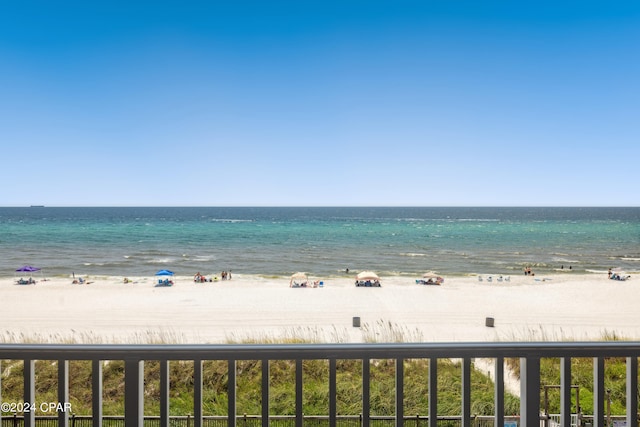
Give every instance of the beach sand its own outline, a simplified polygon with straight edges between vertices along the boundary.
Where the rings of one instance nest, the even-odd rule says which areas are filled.
[[[417,285],[412,277],[381,277],[381,288],[355,288],[353,278],[317,278],[325,281],[322,288],[289,288],[289,278],[271,278],[234,274],[233,280],[194,284],[192,277],[174,277],[175,285],[171,287],[155,287],[156,277],[134,277],[132,283],[124,284],[122,277],[88,277],[90,284],[74,285],[71,278],[37,278],[37,285],[16,285],[14,278],[0,279],[2,306],[0,313],[0,341],[9,342],[145,343],[150,342],[183,343],[216,343],[302,339],[318,342],[363,342],[370,341],[441,342],[599,340],[607,335],[630,339],[640,339],[640,284],[636,276],[626,281],[608,280],[606,274],[578,274],[568,272],[547,276],[511,276],[510,281],[479,281],[477,276],[446,277],[442,286]],[[359,318],[361,327],[354,327],[354,316]],[[487,325],[487,318],[493,318],[493,327]]]

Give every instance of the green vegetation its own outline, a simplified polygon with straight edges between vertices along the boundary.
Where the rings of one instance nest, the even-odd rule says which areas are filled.
[[[303,363],[304,387],[303,410],[306,415],[323,415],[328,413],[328,398],[329,368],[327,360],[310,360]],[[270,366],[270,406],[272,414],[291,415],[295,413],[295,365],[293,361],[271,361]],[[362,412],[362,362],[358,360],[340,360],[337,367],[338,412],[342,415],[354,415]],[[371,412],[376,415],[393,415],[395,394],[395,363],[391,360],[371,360]],[[227,361],[205,361],[203,367],[203,409],[205,415],[227,415]],[[261,414],[261,361],[238,361],[236,369],[238,413]],[[428,359],[405,360],[405,399],[404,410],[406,414],[428,414]],[[459,415],[461,403],[460,363],[441,359],[438,364],[438,413],[442,415]],[[193,413],[193,361],[172,361],[170,365],[171,391],[170,409],[173,416]],[[121,415],[124,410],[124,363],[120,361],[105,361],[103,367],[103,415]],[[91,361],[70,361],[70,400],[74,413],[82,416],[91,412]],[[53,361],[36,361],[36,395],[39,402],[57,401],[57,363]],[[23,361],[2,361],[2,394],[4,402],[20,402],[23,390]],[[480,415],[493,415],[493,383],[483,373],[472,371],[472,413]],[[145,362],[145,414],[159,415],[160,385],[159,362]],[[506,399],[507,414],[516,414],[520,410],[517,397],[508,395]]]

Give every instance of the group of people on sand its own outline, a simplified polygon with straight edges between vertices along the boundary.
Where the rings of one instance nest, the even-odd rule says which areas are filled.
[[[628,279],[632,276],[629,275],[625,275],[627,276],[622,275],[618,272],[612,270],[614,269],[610,268],[609,267],[608,274],[608,278],[614,280],[618,280],[623,281]]]
[[[524,275],[527,276],[535,276],[535,273],[532,272],[531,268],[527,266],[527,267],[524,268]]]
[[[208,278],[200,273],[201,272],[197,272],[194,276],[194,282],[198,283],[213,282],[218,280],[218,277],[216,276],[212,278]],[[221,274],[221,279],[224,280],[231,280],[231,272],[223,271]]]

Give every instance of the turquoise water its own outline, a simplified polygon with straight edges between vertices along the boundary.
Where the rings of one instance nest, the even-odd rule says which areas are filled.
[[[352,271],[373,270],[381,274],[417,274],[431,269],[444,274],[519,274],[526,265],[542,273],[570,267],[576,272],[605,271],[610,267],[619,267],[631,272],[640,270],[640,208],[248,208],[158,208],[66,208],[35,207],[31,208],[0,208],[0,276],[13,276],[15,269],[26,264],[42,267],[47,276],[78,274],[139,276],[153,274],[160,269],[169,269],[180,275],[191,275],[198,271],[208,274],[225,270],[246,274],[287,275],[299,270],[321,275],[342,275],[348,267]]]

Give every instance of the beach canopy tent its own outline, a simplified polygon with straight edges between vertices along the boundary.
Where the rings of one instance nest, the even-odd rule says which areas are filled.
[[[306,286],[308,282],[308,277],[306,273],[302,272],[297,272],[291,276],[290,283],[290,287],[295,287]]]
[[[158,286],[171,286],[173,285],[173,281],[168,278],[164,280],[160,279],[159,279],[157,284],[155,285]],[[156,276],[173,276],[174,274],[172,271],[168,270],[161,270],[156,273]]]
[[[370,271],[364,271],[359,273],[355,278],[359,281],[365,281],[370,280],[372,281],[379,280],[379,276],[375,273]]]
[[[375,273],[370,271],[364,271],[359,273],[356,277],[356,286],[361,286],[372,287],[370,286],[380,287],[380,280],[379,276]]]
[[[444,279],[436,273],[432,271],[430,271],[422,275],[422,280],[416,280],[416,283],[421,284],[442,284],[444,281]]]

